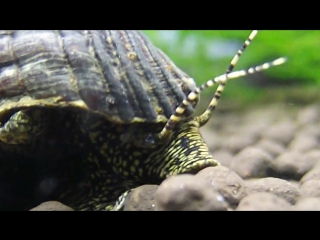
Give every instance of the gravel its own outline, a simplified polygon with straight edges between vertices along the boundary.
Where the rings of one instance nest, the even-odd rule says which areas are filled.
[[[156,192],[155,197],[155,210],[160,211],[188,211],[192,210],[199,211],[225,211],[228,209],[228,205],[223,196],[207,181],[196,176],[188,174],[182,174],[182,175],[171,177],[165,180],[159,187]]]
[[[214,116],[208,124],[201,129],[203,136],[207,143],[214,158],[220,161],[221,166],[206,168],[195,175],[185,174],[168,178],[159,185],[144,185],[135,189],[128,195],[124,211],[185,211],[189,210],[202,211],[235,211],[260,210],[270,211],[277,210],[281,211],[298,210],[320,210],[320,108],[315,104],[299,108],[283,104],[261,106],[257,109],[253,108],[241,111],[215,112]],[[55,202],[48,202],[41,205],[31,210],[67,210]]]
[[[49,202],[44,202],[36,207],[31,209],[30,211],[73,211],[73,209],[59,202],[55,201],[47,201]]]

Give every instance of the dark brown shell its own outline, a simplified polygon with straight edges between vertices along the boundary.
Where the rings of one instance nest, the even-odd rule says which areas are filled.
[[[189,92],[195,88],[195,82],[179,69],[175,65],[166,55],[154,46],[140,31],[89,30],[85,31],[44,31],[40,30],[26,31],[2,31],[0,33],[0,114],[8,110],[21,107],[42,105],[47,106],[79,106],[103,113],[113,121],[127,123],[135,121],[142,121],[151,122],[166,121]],[[191,105],[186,111],[186,115],[190,115],[194,110]]]

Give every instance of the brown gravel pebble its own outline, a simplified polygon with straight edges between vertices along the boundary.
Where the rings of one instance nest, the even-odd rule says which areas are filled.
[[[241,136],[245,136],[248,135],[255,139],[255,141],[258,141],[262,136],[261,134],[270,124],[260,122],[260,124],[255,122],[255,124],[250,124],[251,120],[249,123],[245,122],[241,128],[239,128],[238,124],[237,127],[238,131],[237,131],[232,134],[237,134]]]
[[[307,181],[306,181],[302,183],[300,187],[300,191],[303,197],[319,197],[320,199],[320,179],[312,179]]]
[[[313,168],[320,168],[320,151],[319,149],[315,149],[310,151],[309,152],[304,154],[306,159],[306,162],[312,163],[313,164]]]
[[[275,157],[279,155],[285,151],[286,149],[282,143],[269,139],[264,138],[262,139],[254,145],[259,148],[260,148],[264,150],[268,153],[273,157]]]
[[[237,174],[233,171],[223,166],[219,166],[215,167],[208,167],[204,169],[197,173],[196,177],[202,178],[215,187],[220,194],[224,197],[231,207],[235,207],[239,202],[242,198],[246,196],[246,193],[244,185],[244,180]]]
[[[285,145],[289,143],[293,138],[295,133],[296,126],[294,122],[286,120],[284,120],[277,124],[273,125],[272,125],[264,131],[263,135],[266,139],[267,138],[277,141],[284,144]]]
[[[300,189],[300,182],[298,181],[292,180],[288,180],[289,183],[294,187],[298,189]]]
[[[220,150],[212,152],[213,157],[220,162],[221,165],[226,167],[230,167],[230,166],[233,156],[229,151],[225,150]]]
[[[297,203],[293,206],[292,210],[303,211],[320,211],[320,198],[310,197],[305,197],[307,198],[303,198],[299,199]]]
[[[296,151],[304,152],[309,151],[318,147],[319,145],[319,143],[316,137],[312,136],[305,135],[301,135],[299,136],[294,138],[292,142],[288,145],[288,149],[292,149]]]
[[[316,138],[320,138],[320,127],[319,123],[315,124],[311,124],[305,125],[300,127],[295,135],[295,137],[299,136],[303,136],[303,135],[307,136],[311,136]]]
[[[201,128],[200,129],[201,134],[206,143],[211,151],[213,151],[220,148],[221,146],[221,140],[220,136],[216,131],[212,131],[212,127],[209,127],[209,125],[206,125]]]
[[[36,207],[31,209],[30,211],[74,211],[73,209],[59,202],[55,201],[47,201],[49,202],[44,202]]]
[[[297,123],[300,125],[305,125],[319,121],[320,117],[319,106],[313,105],[309,106],[308,106],[299,111],[298,115],[297,116]]]
[[[268,192],[274,194],[292,204],[294,204],[301,195],[298,188],[293,184],[285,180],[277,178],[269,177],[266,178],[246,180],[245,183],[246,191],[249,196],[253,193],[258,192]]]
[[[274,122],[279,119],[279,116],[283,116],[283,109],[279,108],[278,104],[271,105],[271,104],[267,106],[269,107],[262,107],[260,106],[259,108],[253,107],[252,109],[248,108],[248,109],[243,116],[244,122],[245,122],[247,126],[248,124],[254,126],[258,126],[262,129],[267,129],[271,124],[272,126]]]
[[[174,176],[167,178],[169,179],[164,180],[157,190],[155,196],[155,210],[159,211],[224,211],[228,210],[228,205],[224,198],[221,194],[214,190],[210,183],[204,179],[195,176],[190,174],[181,174],[183,175]]]
[[[320,167],[318,167],[318,164],[308,172],[300,179],[300,183],[302,184],[307,181],[312,180],[320,180]]]
[[[235,136],[230,136],[223,147],[227,150],[234,154],[237,153],[246,147],[254,144],[255,140],[256,139],[252,136],[248,135],[233,135]]]
[[[294,150],[295,151],[287,151],[283,153],[274,160],[273,168],[274,174],[274,176],[280,177],[282,178],[296,180],[300,180],[303,175],[309,171],[313,167],[315,163],[314,159],[309,157],[309,158],[305,157],[305,154],[299,152]]]
[[[288,202],[281,198],[273,194],[265,192],[257,192],[259,193],[254,193],[247,196],[241,200],[237,208],[235,209],[238,211],[277,211],[290,210],[291,208],[290,204]]]
[[[272,159],[270,155],[263,150],[259,148],[255,147],[247,147],[238,153],[233,159],[230,165],[230,169],[234,170],[237,174],[244,179],[251,178],[264,177],[268,176],[268,172],[271,168],[272,164]]]
[[[134,189],[133,189],[131,193],[126,197],[126,202],[124,207],[124,211],[154,211],[155,203],[155,193],[158,188],[158,185],[143,185],[139,187]]]

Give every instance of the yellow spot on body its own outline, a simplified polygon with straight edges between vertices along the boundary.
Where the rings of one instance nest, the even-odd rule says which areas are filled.
[[[128,58],[132,61],[137,60],[137,54],[134,52],[129,52],[128,54]]]
[[[156,107],[156,112],[159,114],[163,113],[163,109],[159,107]]]
[[[89,132],[89,136],[92,142],[95,143],[96,143],[96,139],[98,136],[99,134],[100,136],[100,132]]]
[[[137,169],[133,166],[130,167],[130,172],[134,173],[136,170]]]
[[[106,181],[105,179],[106,183],[111,183],[112,181],[112,179],[106,179]]]
[[[130,51],[131,49],[131,45],[129,44],[125,44],[125,46],[126,50]]]
[[[70,84],[74,86],[78,86],[77,85],[76,82],[77,84],[76,77],[73,75],[71,75],[70,78]]]
[[[85,102],[81,100],[76,100],[78,101],[70,101],[69,104],[77,107],[84,108],[88,109],[88,107]]]
[[[124,167],[128,166],[127,165],[127,161],[124,161],[122,165]]]
[[[111,44],[112,42],[112,38],[110,37],[108,37],[106,38],[107,42]]]
[[[129,176],[129,172],[128,171],[124,171],[123,174],[125,176]]]
[[[135,160],[134,163],[135,166],[138,166],[140,162],[139,160]]]
[[[130,145],[127,144],[125,147],[126,151],[127,150],[131,148]]]
[[[90,125],[90,128],[96,128],[102,124],[102,122],[100,121],[98,121]]]
[[[20,98],[19,102],[27,102],[33,99],[29,96],[22,96],[24,97]]]

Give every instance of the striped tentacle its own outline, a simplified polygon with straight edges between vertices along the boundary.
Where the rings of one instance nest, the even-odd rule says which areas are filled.
[[[273,61],[265,63],[261,65],[253,67],[243,70],[236,71],[231,73],[222,75],[210,80],[202,86],[200,87],[202,90],[209,87],[213,86],[216,83],[220,84],[219,85],[216,91],[214,96],[210,102],[205,112],[199,116],[197,116],[195,120],[199,123],[200,127],[206,124],[210,118],[213,110],[214,110],[223,91],[227,80],[237,78],[256,73],[270,68],[274,66],[277,66],[283,64],[286,60],[287,59],[282,57]]]
[[[200,93],[205,89],[214,85],[216,81],[216,78],[208,81],[204,84],[197,88],[187,96],[187,97],[176,109],[159,135],[159,139],[166,139],[170,137],[175,126],[181,119],[181,117],[188,105],[192,103],[192,101],[196,100]],[[221,81],[212,100],[211,101],[205,113],[198,117],[197,121],[202,125],[203,125],[210,119],[211,113],[214,109],[224,89],[225,83],[227,81]],[[222,76],[226,76],[231,73],[244,51],[254,38],[259,31],[255,30],[251,32],[248,38],[237,52],[226,71],[226,73]]]

